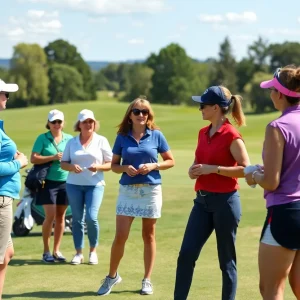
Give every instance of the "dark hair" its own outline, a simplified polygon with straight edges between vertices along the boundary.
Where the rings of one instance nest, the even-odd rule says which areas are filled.
[[[229,101],[233,103],[228,106],[229,107],[221,107],[223,115],[229,114],[227,113],[231,114],[234,120],[239,127],[246,124],[245,116],[242,109],[242,103],[241,103],[243,99],[242,96],[238,95],[232,95],[228,88],[224,87],[225,86],[220,86],[225,96],[228,100]]]
[[[151,106],[149,101],[147,99],[146,101],[146,96],[141,95],[129,104],[129,105],[121,123],[117,126],[119,128],[117,132],[118,134],[122,134],[125,135],[129,132],[132,127],[132,122],[130,118],[130,117],[132,110],[136,104],[141,104],[145,106],[146,106],[149,111],[147,122],[147,127],[152,130],[157,129],[155,130],[159,130],[159,127],[155,124],[154,119],[154,113]]]
[[[288,65],[281,69],[280,68],[279,78],[281,83],[288,89],[295,92],[300,92],[300,67],[298,67],[294,65]],[[300,97],[295,97],[285,96],[289,104],[296,104],[300,102]]]

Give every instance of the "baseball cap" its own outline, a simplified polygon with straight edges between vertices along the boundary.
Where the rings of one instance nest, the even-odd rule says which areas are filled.
[[[92,120],[96,121],[95,116],[94,118],[94,114],[91,110],[85,109],[83,109],[78,115],[78,121],[83,122],[88,119],[92,119]]]
[[[18,91],[19,88],[17,84],[12,83],[8,84],[4,82],[4,81],[0,79],[0,92],[14,92]]]
[[[48,120],[51,122],[55,120],[59,120],[64,121],[64,116],[63,112],[60,111],[56,109],[52,110],[51,110],[48,115]]]
[[[192,96],[192,100],[199,103],[204,104],[216,104],[222,107],[227,107],[231,104],[231,100],[227,99],[223,92],[222,88],[219,86],[212,86],[205,90],[205,92],[201,95],[203,96]]]
[[[277,89],[278,91],[287,96],[292,97],[298,98],[300,97],[300,93],[298,92],[292,91],[287,88],[281,83],[279,75],[281,69],[279,68],[275,71],[273,79],[266,81],[261,82],[260,87],[264,89],[273,87]]]

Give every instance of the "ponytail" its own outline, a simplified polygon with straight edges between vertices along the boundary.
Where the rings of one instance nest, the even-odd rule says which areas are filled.
[[[232,105],[231,103],[232,107],[231,114],[236,123],[239,127],[245,125],[246,125],[245,115],[244,114],[242,109],[242,105],[241,101],[244,99],[239,95],[232,95],[231,97]]]

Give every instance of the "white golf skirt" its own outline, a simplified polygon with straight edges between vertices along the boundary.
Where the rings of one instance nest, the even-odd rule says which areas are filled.
[[[156,185],[144,184],[135,184],[133,185],[120,185],[119,190],[119,194],[117,202],[116,211],[116,215],[121,215],[134,217],[149,218],[161,218],[162,198],[162,190],[160,184]]]

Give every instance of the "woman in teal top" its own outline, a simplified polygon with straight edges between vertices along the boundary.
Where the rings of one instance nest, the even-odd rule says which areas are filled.
[[[44,248],[42,260],[47,263],[52,263],[56,261],[61,262],[66,262],[65,258],[59,250],[64,229],[65,224],[64,220],[68,202],[66,191],[66,179],[68,174],[69,173],[61,169],[60,164],[63,152],[67,143],[72,137],[72,136],[63,132],[64,118],[64,114],[60,111],[55,109],[49,112],[46,127],[49,131],[43,134],[39,135],[34,144],[31,156],[31,163],[36,164],[43,164],[47,162],[52,162],[46,178],[45,183],[37,192],[36,205],[43,205],[45,213],[45,218],[42,231]],[[53,254],[50,251],[50,239],[54,221],[55,221]]]
[[[27,165],[28,161],[26,156],[18,151],[16,145],[6,134],[3,127],[3,121],[0,119],[0,299],[2,299],[2,294],[7,266],[14,253],[14,250],[11,238],[12,219],[12,204],[14,198],[19,198],[19,194],[21,186],[19,170]],[[4,110],[9,97],[9,92],[15,92],[19,89],[17,84],[7,84],[0,79],[0,111]]]

